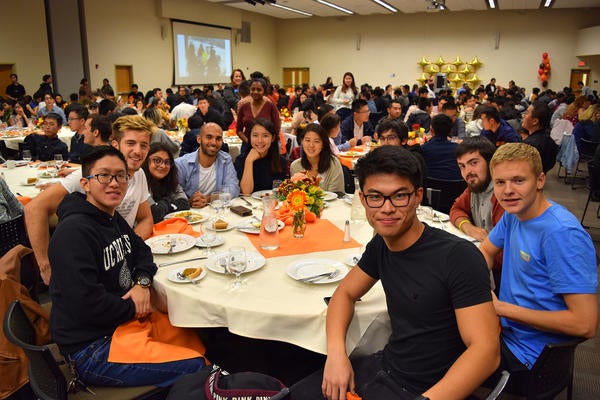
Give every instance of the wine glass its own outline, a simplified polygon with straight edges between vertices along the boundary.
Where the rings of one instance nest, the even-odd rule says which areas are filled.
[[[229,271],[235,273],[235,279],[231,287],[233,289],[237,289],[242,287],[245,285],[241,278],[241,273],[245,271],[247,266],[247,260],[246,251],[244,247],[239,246],[235,246],[230,248],[229,253],[229,260],[228,267]]]
[[[231,193],[227,192],[223,192],[219,194],[219,199],[223,202],[223,206],[224,208],[228,208],[230,205],[230,203],[232,198]]]
[[[32,159],[32,155],[30,150],[26,149],[25,148],[22,152],[22,157],[24,161],[30,162]]]
[[[216,214],[216,219],[222,212],[222,210],[224,206],[224,201],[220,198],[223,193],[219,192],[213,192],[211,195],[211,207],[215,210]]]
[[[215,241],[216,237],[216,233],[214,230],[210,229],[207,226],[209,225],[199,225],[200,232],[201,234],[200,238],[202,242],[205,246],[206,248],[206,256],[210,255],[214,254],[214,253],[211,248],[211,244]]]

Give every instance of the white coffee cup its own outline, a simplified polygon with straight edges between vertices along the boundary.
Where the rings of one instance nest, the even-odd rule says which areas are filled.
[[[10,169],[14,169],[16,166],[16,161],[14,160],[7,160],[6,163],[7,168]]]

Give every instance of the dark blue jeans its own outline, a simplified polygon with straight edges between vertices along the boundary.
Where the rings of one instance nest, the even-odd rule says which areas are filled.
[[[162,363],[136,363],[128,364],[107,362],[112,337],[102,337],[80,351],[70,356],[75,363],[79,377],[87,384],[101,386],[143,386],[150,385],[163,387],[170,386],[181,376],[198,371],[205,366],[204,358],[198,358]]]

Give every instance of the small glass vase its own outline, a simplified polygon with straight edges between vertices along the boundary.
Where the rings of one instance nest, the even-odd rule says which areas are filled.
[[[304,210],[300,210],[302,211],[296,211],[294,214],[292,224],[293,236],[296,238],[303,238],[306,229],[306,225],[305,214]]]

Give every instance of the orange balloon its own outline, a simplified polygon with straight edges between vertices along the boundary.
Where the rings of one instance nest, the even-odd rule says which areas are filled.
[[[543,82],[547,80],[547,76],[546,74],[542,74],[540,77],[541,81]]]
[[[545,65],[549,65],[550,62],[548,58],[547,58],[543,60],[543,62]]]

